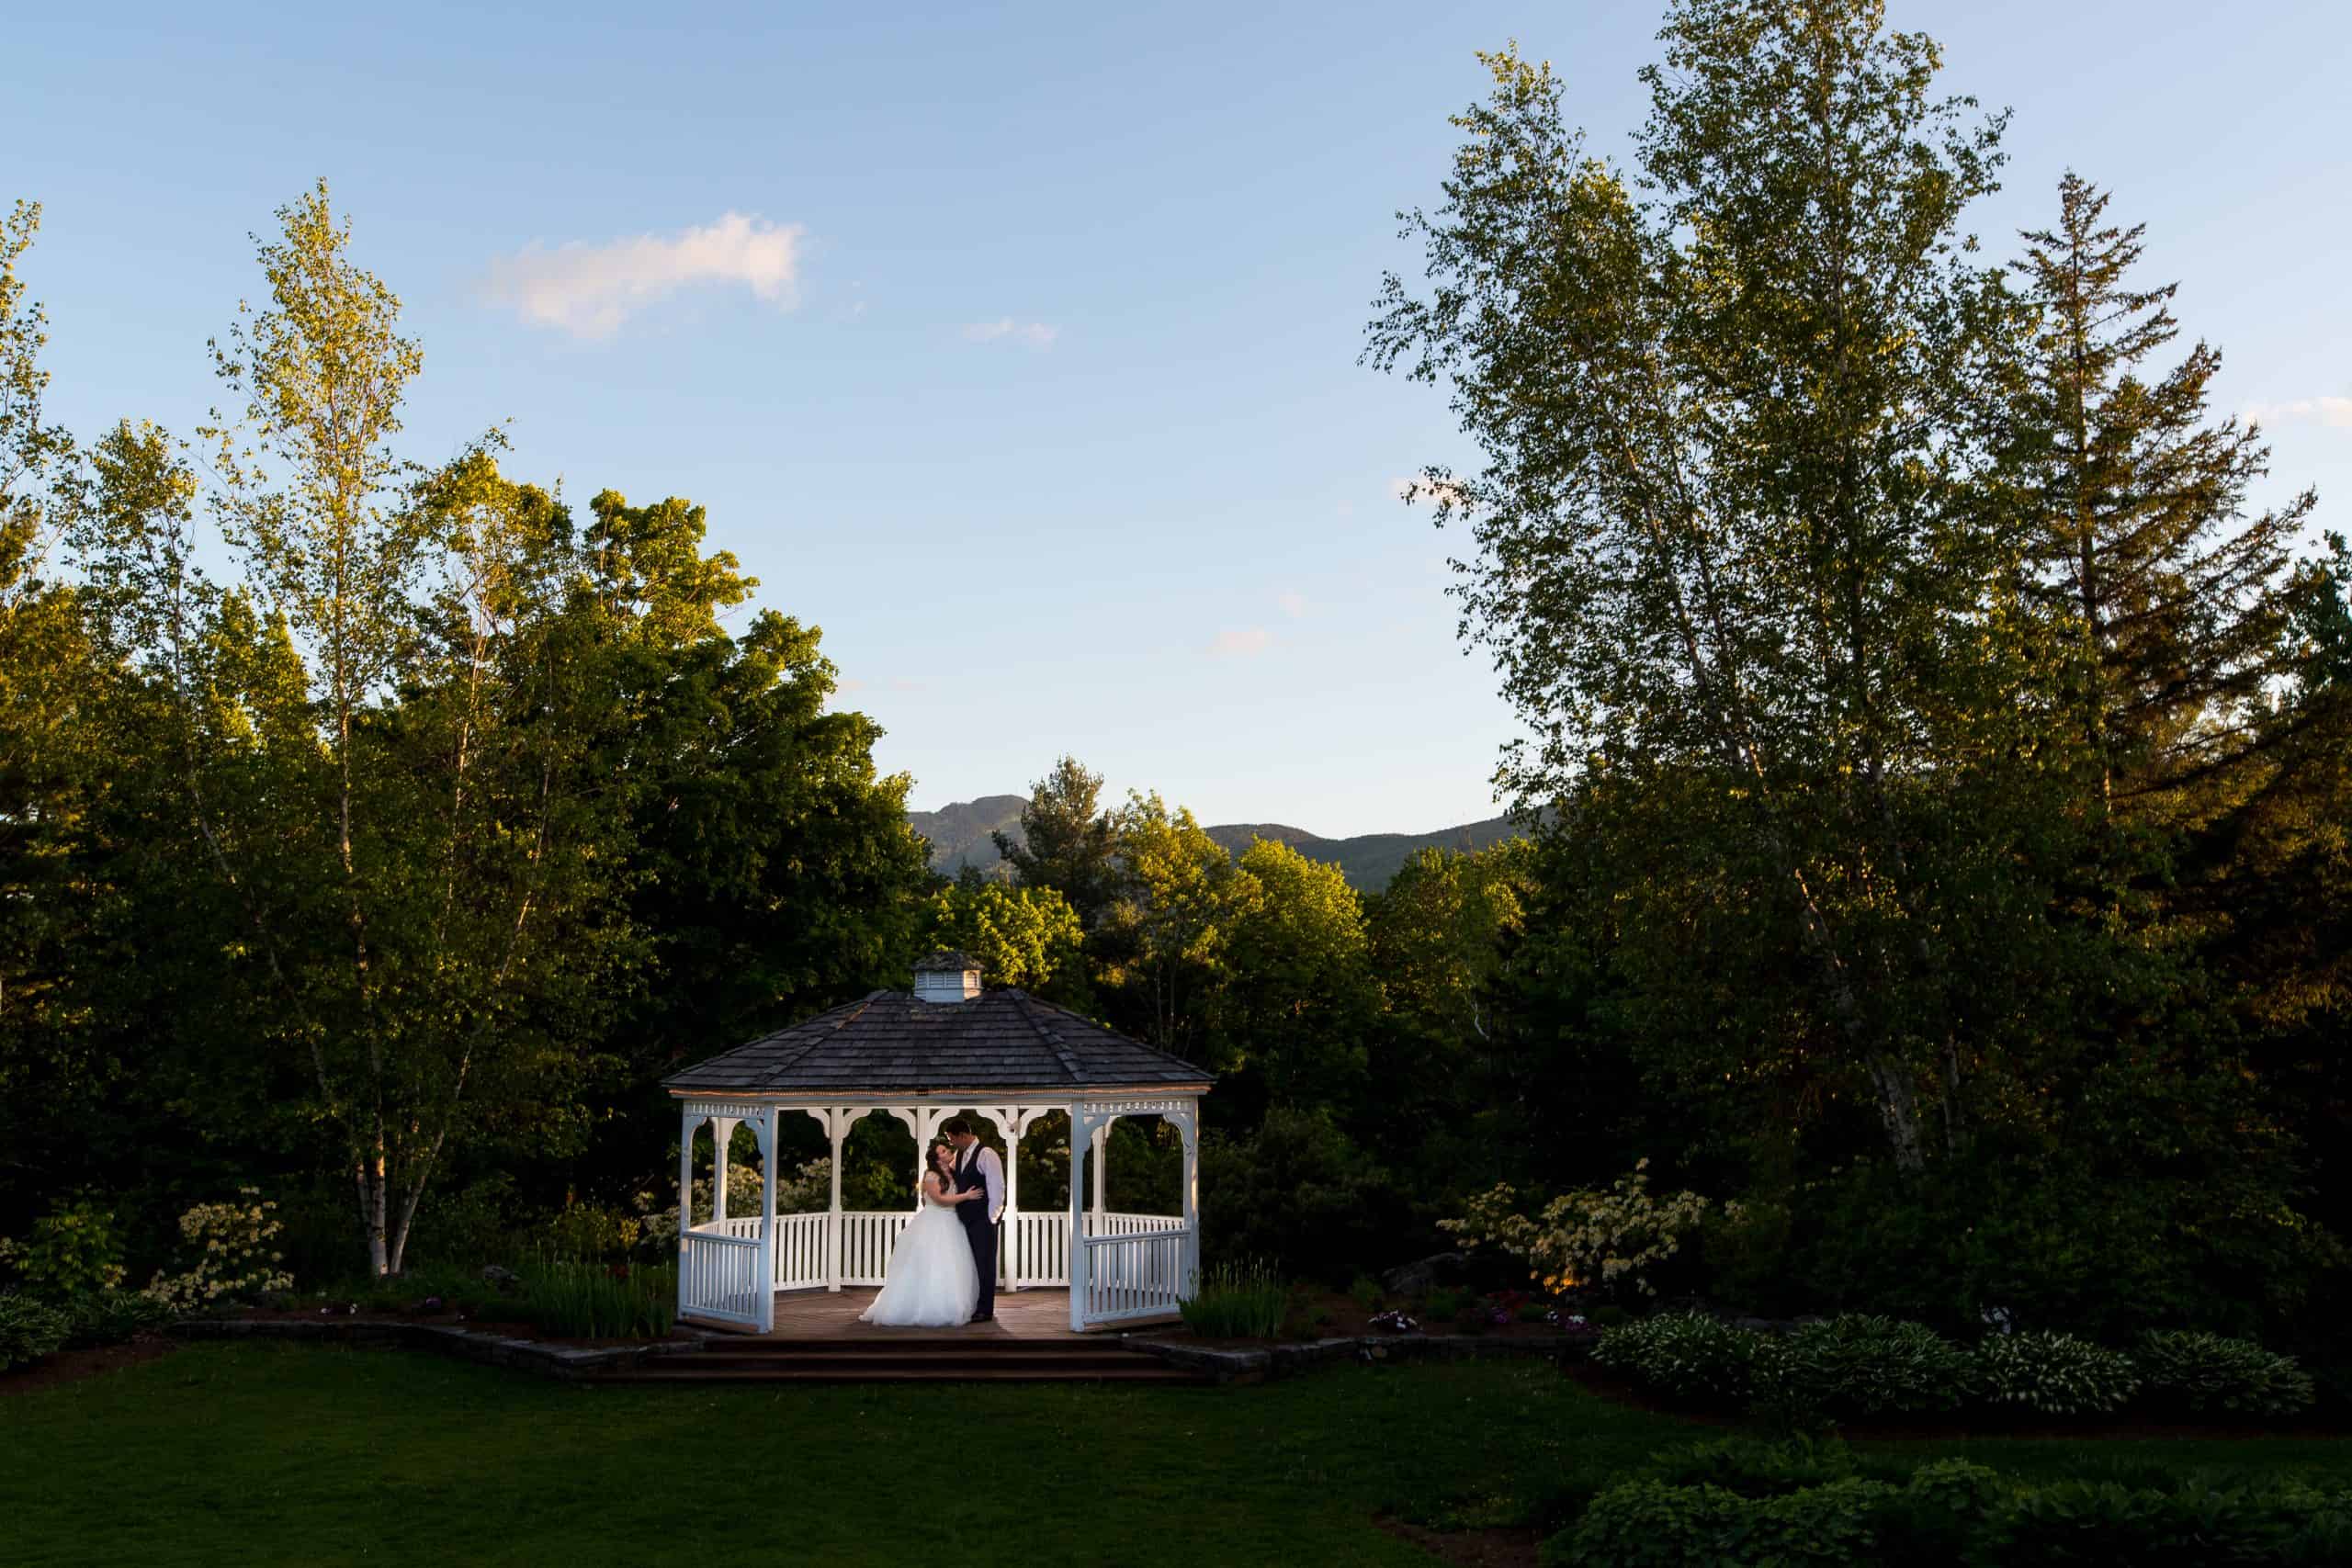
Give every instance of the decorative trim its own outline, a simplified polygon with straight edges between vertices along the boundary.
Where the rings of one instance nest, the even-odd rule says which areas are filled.
[[[762,1118],[775,1102],[771,1101],[687,1099],[684,1102],[684,1113],[690,1116],[729,1118],[742,1122]]]

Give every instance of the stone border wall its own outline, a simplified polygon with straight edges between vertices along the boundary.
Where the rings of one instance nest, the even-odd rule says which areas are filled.
[[[1179,1338],[1154,1338],[1139,1335],[1124,1337],[1127,1348],[1150,1354],[1189,1370],[1205,1373],[1220,1382],[1264,1381],[1351,1361],[1380,1364],[1415,1360],[1453,1360],[1544,1358],[1582,1359],[1593,1343],[1592,1337],[1555,1336],[1499,1337],[1476,1335],[1406,1334],[1337,1337],[1251,1348],[1215,1348]]]
[[[562,1379],[574,1379],[634,1367],[650,1359],[698,1352],[705,1347],[702,1336],[612,1347],[572,1347],[507,1337],[458,1326],[352,1318],[293,1319],[187,1318],[166,1325],[164,1332],[182,1339],[280,1340],[421,1349],[483,1364],[520,1369]]]

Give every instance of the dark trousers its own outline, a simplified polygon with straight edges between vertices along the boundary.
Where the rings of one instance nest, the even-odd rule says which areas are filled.
[[[983,1207],[982,1216],[976,1221],[967,1223],[967,1231],[978,1277],[978,1293],[974,1314],[981,1317],[992,1314],[997,1277],[998,1227],[987,1222]]]

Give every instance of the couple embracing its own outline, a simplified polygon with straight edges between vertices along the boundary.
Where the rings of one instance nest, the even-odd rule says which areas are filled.
[[[958,1116],[946,1122],[927,1153],[918,1211],[899,1235],[880,1292],[860,1315],[862,1322],[890,1326],[952,1326],[969,1322],[992,1322],[997,1252],[997,1224],[1002,1212],[1004,1183],[1001,1165],[996,1153],[979,1143],[967,1121]]]

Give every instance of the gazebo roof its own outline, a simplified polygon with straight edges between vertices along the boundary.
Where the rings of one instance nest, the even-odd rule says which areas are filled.
[[[1213,1078],[1205,1070],[1013,987],[952,1001],[926,1001],[906,992],[879,991],[728,1051],[664,1078],[664,1086],[678,1093],[842,1097],[975,1089],[1046,1094],[1104,1089],[1204,1089]]]

